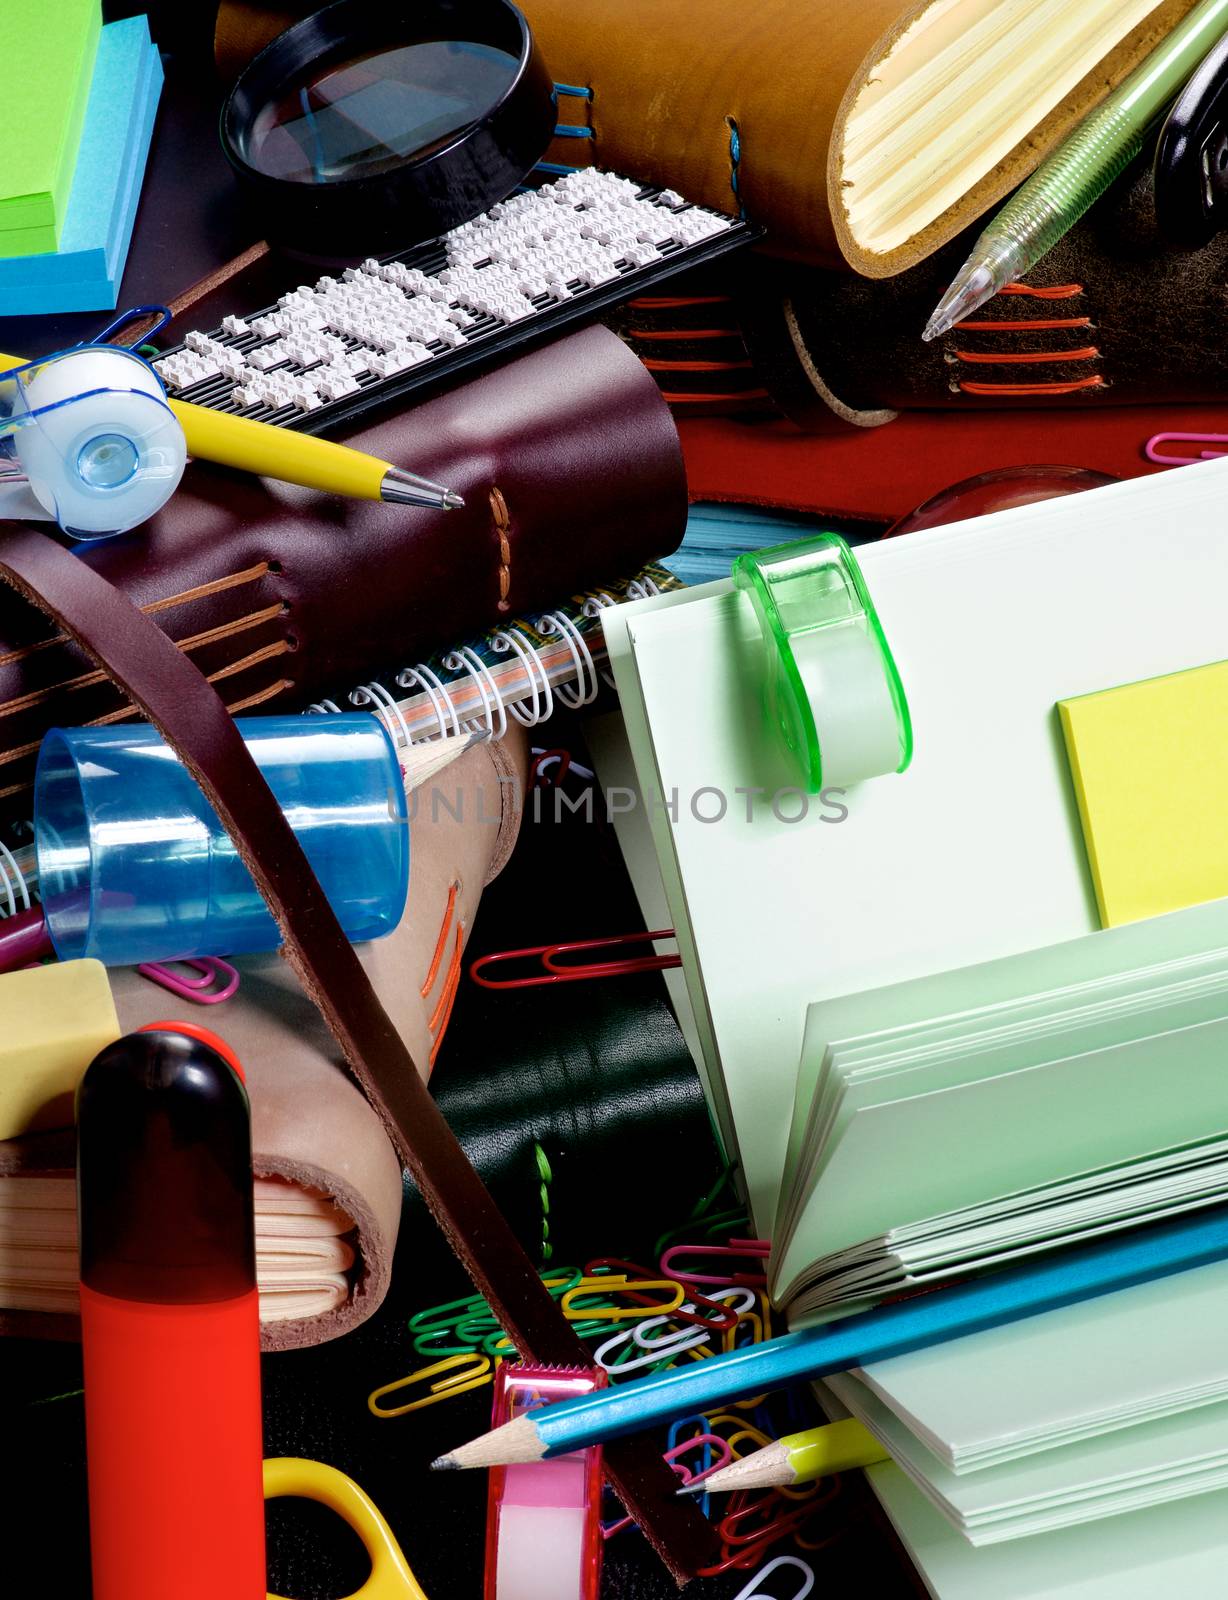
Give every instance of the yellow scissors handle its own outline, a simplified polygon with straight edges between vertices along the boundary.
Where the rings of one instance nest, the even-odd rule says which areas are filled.
[[[264,1493],[266,1500],[281,1497],[299,1497],[316,1501],[332,1509],[359,1535],[371,1561],[371,1576],[346,1600],[427,1600],[384,1517],[362,1488],[339,1470],[316,1461],[299,1458],[276,1458],[264,1460]],[[267,1600],[284,1600],[280,1596],[269,1595]]]

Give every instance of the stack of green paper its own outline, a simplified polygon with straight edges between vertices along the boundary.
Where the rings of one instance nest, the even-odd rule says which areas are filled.
[[[1083,1240],[1101,1231],[1213,1203],[1228,1194],[1228,1105],[1222,1065],[1228,1050],[1228,901],[1219,901],[1035,951],[813,1005],[808,1012],[787,1161],[791,1180],[781,1198],[770,1282],[798,1314],[821,1314],[968,1271],[994,1266],[1044,1245]]]
[[[0,256],[16,256],[57,250],[73,179],[101,24],[100,0],[4,0],[0,7],[0,101],[5,106],[4,133],[0,141]]]
[[[1221,1513],[1228,1479],[1228,1346],[1222,1333],[1228,1310],[1228,1263],[1218,1263],[824,1380],[818,1387],[830,1415],[856,1415],[889,1449],[895,1465],[869,1475],[936,1594],[944,1598],[1019,1595],[1129,1596],[1165,1591],[1159,1576],[1173,1547],[1159,1530],[1209,1528]],[[1122,1578],[1121,1549],[1142,1557],[1136,1583]],[[1187,1588],[1177,1584],[1172,1594],[1219,1595],[1221,1586]],[[1225,1551],[1217,1538],[1213,1552],[1222,1565]]]

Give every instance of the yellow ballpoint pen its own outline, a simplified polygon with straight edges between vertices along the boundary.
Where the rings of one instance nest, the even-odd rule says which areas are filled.
[[[848,1419],[789,1435],[722,1468],[700,1482],[688,1486],[679,1493],[721,1492],[772,1486],[790,1487],[856,1468],[865,1467],[889,1459],[887,1451],[859,1421]]]
[[[311,435],[168,398],[167,403],[182,427],[189,456],[341,496],[444,510],[460,508],[465,503],[458,493],[363,452]],[[24,358],[0,354],[0,372],[23,364]]]

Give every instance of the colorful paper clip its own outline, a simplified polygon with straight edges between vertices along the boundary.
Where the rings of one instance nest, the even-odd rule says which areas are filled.
[[[471,963],[469,973],[471,979],[482,987],[493,990],[506,990],[672,969],[683,965],[678,954],[655,954],[651,956],[578,964],[560,961],[559,957],[572,953],[616,948],[625,945],[646,943],[675,938],[674,930],[666,929],[614,936],[607,938],[551,944],[487,954]],[[539,968],[533,969],[534,975],[509,979],[491,979],[482,975],[485,969],[496,964],[540,957]]]
[[[494,1368],[491,1357],[470,1353],[453,1354],[372,1391],[367,1400],[368,1408],[373,1415],[382,1419],[394,1418],[422,1409],[458,1394],[480,1387],[491,1381]],[[419,1383],[426,1382],[445,1373],[452,1374],[431,1383],[427,1395],[394,1408],[380,1407],[376,1402],[385,1396]]]
[[[700,1433],[671,1446],[663,1455],[663,1460],[672,1467],[684,1486],[702,1481],[729,1463],[732,1458],[728,1444],[718,1436],[710,1433]],[[635,1523],[633,1517],[626,1515],[614,1522],[602,1525],[602,1537],[606,1541]],[[677,1459],[697,1446],[702,1446],[704,1453],[700,1467],[693,1471]]]
[[[186,958],[178,962],[142,963],[136,968],[143,976],[180,998],[202,1005],[218,1004],[230,998],[239,989],[240,977],[238,971],[226,961],[216,957]],[[175,966],[193,969],[200,976],[188,977],[173,970]]]
[[[1149,437],[1144,446],[1144,454],[1151,462],[1162,465],[1186,465],[1202,460],[1216,459],[1228,452],[1228,435],[1212,433],[1186,432],[1161,432]],[[1201,450],[1196,453],[1170,454],[1162,453],[1158,447],[1168,442],[1218,446],[1219,448]]]
[[[806,1600],[815,1585],[815,1575],[809,1564],[797,1557],[790,1555],[779,1555],[757,1572],[746,1587],[739,1591],[733,1600]],[[802,1585],[790,1596],[775,1595],[775,1585],[771,1592],[762,1587],[763,1581],[774,1573],[787,1567],[799,1571],[802,1575]]]
[[[691,1285],[720,1286],[764,1286],[767,1278],[763,1272],[751,1273],[735,1272],[731,1275],[681,1271],[674,1266],[673,1261],[676,1256],[763,1261],[770,1255],[770,1242],[765,1240],[745,1239],[730,1239],[725,1245],[681,1244],[671,1245],[660,1257],[659,1268],[663,1276]]]

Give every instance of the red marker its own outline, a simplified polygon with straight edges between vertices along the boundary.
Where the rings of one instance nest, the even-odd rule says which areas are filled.
[[[223,1041],[195,1024],[161,1023],[119,1040],[95,1057],[78,1090],[78,1208],[93,1600],[266,1600],[259,1351],[249,1107],[239,1064]]]

